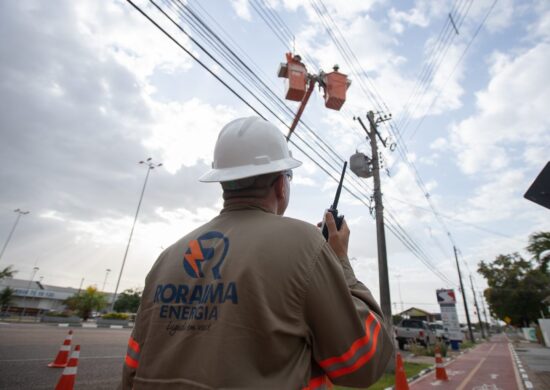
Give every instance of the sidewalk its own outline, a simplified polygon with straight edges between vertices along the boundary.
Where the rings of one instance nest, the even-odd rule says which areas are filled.
[[[508,334],[509,339],[513,343],[515,351],[521,364],[520,372],[526,388],[529,389],[527,382],[531,382],[533,388],[537,390],[541,389],[550,389],[550,348],[542,346],[542,345],[520,339],[517,335]],[[522,368],[525,372],[521,372]]]

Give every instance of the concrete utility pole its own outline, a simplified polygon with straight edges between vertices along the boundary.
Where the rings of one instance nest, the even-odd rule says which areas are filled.
[[[117,281],[116,286],[112,300],[110,310],[113,311],[121,278],[127,257],[130,245],[142,202],[144,194],[147,184],[150,171],[154,169],[163,165],[162,163],[157,164],[153,163],[152,158],[150,157],[144,161],[140,161],[139,164],[145,164],[147,168],[147,172],[145,178],[134,219],[123,260]]]
[[[470,274],[469,276],[471,284],[472,291],[474,299],[474,303],[476,310],[478,318],[478,320],[481,332],[482,338],[485,338],[485,334],[483,325],[481,317],[481,312],[478,305],[476,295],[473,284],[472,275]]]
[[[490,335],[490,324],[488,320],[485,304],[484,299],[482,292],[479,292],[480,300],[482,304],[485,321],[485,322],[487,325],[487,336],[489,339]]]
[[[390,338],[394,336],[389,280],[386,245],[382,195],[381,186],[379,157],[378,153],[377,136],[385,147],[387,145],[381,137],[377,130],[377,124],[385,121],[391,119],[387,117],[375,119],[372,111],[367,112],[367,117],[370,125],[368,130],[359,116],[356,118],[366,132],[370,141],[372,155],[371,160],[374,183],[374,191],[373,195],[375,204],[375,213],[377,237],[377,247],[379,274],[380,304],[386,325],[386,328],[390,335]],[[395,371],[395,360],[393,356],[388,365],[387,369],[390,373]]]
[[[15,230],[22,215],[26,215],[30,213],[29,211],[23,211],[18,208],[13,211],[18,214],[17,215],[15,222],[11,230],[3,247],[0,253],[0,261],[10,241]]]
[[[460,268],[458,259],[456,246],[453,245],[454,253],[458,272],[461,292],[462,294],[465,310],[466,317],[469,331],[470,339],[473,343],[475,343],[475,339],[473,335],[472,327],[470,319],[469,314],[465,292],[462,280]]]
[[[383,314],[388,326],[388,330],[392,330],[392,320],[391,303],[388,270],[383,209],[380,174],[380,167],[378,153],[377,137],[379,137],[385,147],[385,142],[380,136],[377,130],[377,124],[386,120],[380,118],[375,120],[373,111],[369,111],[367,117],[370,125],[368,130],[359,116],[357,119],[363,128],[367,133],[370,142],[372,153],[371,159],[374,183],[374,191],[373,195],[375,204],[375,212],[377,236],[377,246],[379,275],[380,297],[380,304]]]

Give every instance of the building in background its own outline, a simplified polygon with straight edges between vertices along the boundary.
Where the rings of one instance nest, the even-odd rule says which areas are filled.
[[[51,311],[61,312],[66,308],[62,301],[78,293],[79,289],[68,287],[62,287],[42,284],[41,282],[10,278],[5,278],[0,281],[0,293],[6,288],[11,288],[14,292],[10,304],[2,311],[14,314],[20,314],[24,312],[25,315],[36,316],[44,314]],[[106,293],[109,303],[113,296],[111,293]]]
[[[412,307],[398,314],[400,316],[404,318],[421,320],[429,322],[441,321],[441,313],[431,313],[421,309]]]

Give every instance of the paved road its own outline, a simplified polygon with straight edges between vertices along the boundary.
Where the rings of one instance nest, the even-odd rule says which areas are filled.
[[[39,324],[26,325],[9,323],[0,323],[0,389],[7,390],[16,390],[30,389],[35,390],[46,389],[50,390],[54,388],[61,374],[63,369],[48,368],[47,364],[54,359],[69,329]],[[115,389],[121,376],[121,370],[128,340],[130,333],[130,329],[98,329],[74,328],[73,345],[81,344],[81,351],[75,386],[77,389],[92,390]]]
[[[522,388],[518,386],[518,381],[508,341],[504,335],[495,335],[490,341],[460,356],[454,361],[450,363],[446,366],[446,371],[450,381],[445,382],[436,380],[434,371],[422,379],[414,383],[410,386],[410,390],[517,390]]]

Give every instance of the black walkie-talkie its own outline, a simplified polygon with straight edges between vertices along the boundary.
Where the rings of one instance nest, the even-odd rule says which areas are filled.
[[[337,208],[341,191],[346,170],[347,166],[347,161],[345,161],[340,180],[335,197],[334,202],[326,212],[330,212],[333,216],[336,224],[337,229],[339,231],[345,216],[341,215],[339,217]],[[328,229],[326,225],[325,216],[323,216],[323,221],[321,226],[321,230],[323,235],[327,241],[329,236]]]

